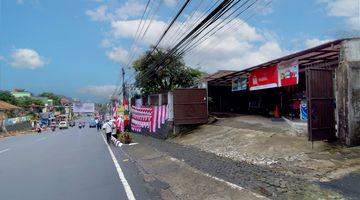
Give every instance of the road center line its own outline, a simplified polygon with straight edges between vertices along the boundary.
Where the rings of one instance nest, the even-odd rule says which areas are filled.
[[[10,150],[9,148],[7,149],[2,150],[1,149],[0,154]]]
[[[125,190],[127,196],[129,200],[135,200],[135,198],[131,188],[127,181],[123,172],[114,154],[106,140],[102,133],[101,135],[103,139],[103,140],[107,146],[108,149],[115,166],[116,169],[119,177],[122,183]]]

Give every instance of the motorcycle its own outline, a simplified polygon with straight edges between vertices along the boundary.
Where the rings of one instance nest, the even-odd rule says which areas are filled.
[[[56,130],[56,124],[54,123],[52,123],[50,127],[53,132]]]

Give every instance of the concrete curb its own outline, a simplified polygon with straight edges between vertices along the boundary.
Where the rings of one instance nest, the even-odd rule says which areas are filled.
[[[123,145],[120,141],[113,136],[111,136],[111,141],[113,142],[115,146],[120,147]]]
[[[130,146],[138,144],[139,143],[134,143],[124,144],[122,143],[117,139],[113,136],[111,136],[111,140],[114,144],[115,146],[120,147],[123,145],[129,145]]]

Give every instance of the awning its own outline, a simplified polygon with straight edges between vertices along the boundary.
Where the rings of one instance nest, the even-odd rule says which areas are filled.
[[[341,42],[349,39],[340,39],[333,41],[302,51],[298,52],[276,59],[242,70],[226,74],[220,77],[217,77],[208,81],[208,85],[231,86],[231,82],[233,78],[237,77],[243,74],[246,74],[255,69],[267,67],[274,65],[276,65],[281,62],[288,61],[296,58],[299,62],[300,71],[308,67],[321,63],[327,63],[338,62],[340,52]]]

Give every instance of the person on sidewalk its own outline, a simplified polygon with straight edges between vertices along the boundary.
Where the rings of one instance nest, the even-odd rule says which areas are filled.
[[[112,132],[114,127],[113,128],[113,123],[110,119],[109,121],[105,122],[102,128],[103,129],[105,130],[106,135],[107,143],[110,144]]]

